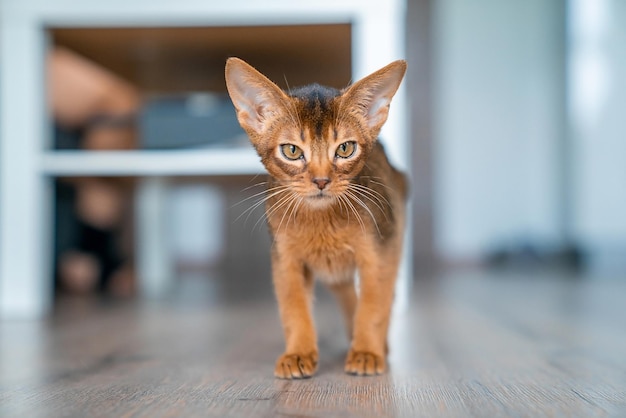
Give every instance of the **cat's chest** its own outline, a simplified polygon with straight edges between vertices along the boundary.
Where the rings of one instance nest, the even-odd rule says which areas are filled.
[[[304,226],[293,231],[285,237],[288,251],[293,251],[314,273],[319,279],[328,282],[336,282],[351,278],[355,269],[355,253],[357,232],[349,227],[340,227],[330,224]]]

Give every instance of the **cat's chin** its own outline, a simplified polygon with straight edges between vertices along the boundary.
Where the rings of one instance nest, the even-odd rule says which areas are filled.
[[[325,209],[329,207],[334,203],[335,199],[333,196],[326,194],[314,194],[316,195],[307,196],[306,201],[307,206],[312,209]]]

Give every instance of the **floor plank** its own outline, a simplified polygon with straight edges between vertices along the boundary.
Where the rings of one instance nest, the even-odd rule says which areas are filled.
[[[177,416],[244,417],[304,416],[311,417],[626,417],[626,280],[587,280],[532,274],[463,273],[415,286],[410,310],[395,317],[391,332],[390,373],[372,378],[347,376],[342,371],[347,344],[338,310],[324,293],[319,294],[316,313],[320,337],[320,370],[314,378],[301,381],[276,380],[272,377],[273,363],[282,348],[281,331],[271,291],[243,295],[246,287],[227,291],[208,280],[183,280],[178,290],[164,300],[119,302],[96,300],[63,300],[52,317],[39,321],[0,321],[0,417],[172,417]]]

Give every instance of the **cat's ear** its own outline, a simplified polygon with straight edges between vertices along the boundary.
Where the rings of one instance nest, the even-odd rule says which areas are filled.
[[[391,63],[379,70],[360,80],[348,88],[343,94],[344,105],[356,111],[358,115],[364,118],[368,128],[372,130],[379,130],[383,125],[387,119],[389,106],[394,95],[398,89],[406,71],[407,66],[405,60],[399,60]]]
[[[228,92],[236,109],[237,117],[242,127],[247,131],[262,135],[277,114],[283,109],[286,96],[283,91],[266,77],[244,61],[237,58],[228,58],[225,69],[225,77]]]

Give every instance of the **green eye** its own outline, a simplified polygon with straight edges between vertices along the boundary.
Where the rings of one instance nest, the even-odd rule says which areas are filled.
[[[283,155],[283,156],[289,160],[293,160],[293,161],[304,158],[303,151],[298,147],[292,144],[284,144],[280,146],[280,148]]]
[[[336,156],[342,158],[349,158],[355,153],[357,144],[353,141],[349,141],[343,143],[339,145],[336,151]]]

